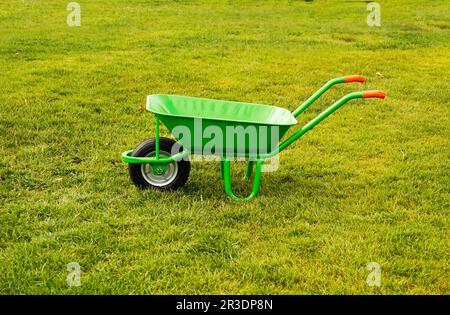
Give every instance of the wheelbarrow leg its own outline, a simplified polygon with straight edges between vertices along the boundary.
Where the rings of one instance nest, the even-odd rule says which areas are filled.
[[[252,175],[253,172],[253,168],[255,161],[251,160],[249,160],[248,163],[245,176],[246,179],[250,179]]]
[[[232,192],[231,183],[230,160],[224,160],[220,162],[223,166],[223,170],[224,180],[225,191],[229,197],[236,201],[246,201],[250,200],[256,196],[259,190],[260,180],[262,170],[262,166],[265,160],[257,160],[256,162],[255,175],[253,181],[251,193],[246,197],[242,199],[238,197]]]
[[[255,161],[251,160],[247,162],[248,163],[245,176],[246,179],[250,179],[253,173],[253,167],[255,163]],[[224,179],[224,161],[222,160],[221,159],[219,163],[220,170],[220,174],[222,179]]]

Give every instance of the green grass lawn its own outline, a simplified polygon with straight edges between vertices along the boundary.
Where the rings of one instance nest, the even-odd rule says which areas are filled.
[[[0,292],[4,294],[177,294],[449,294],[449,262],[450,8],[447,0],[424,1],[412,0],[381,1],[382,27],[368,27],[365,1],[169,1],[119,0],[81,1],[81,27],[69,27],[66,23],[68,1],[11,0],[0,3]],[[216,162],[193,162],[188,184],[177,192],[138,191],[132,184],[119,153],[154,135],[154,117],[143,109],[147,94],[165,93],[273,104],[292,110],[331,77],[359,73],[369,78],[363,88],[358,83],[336,86],[299,118],[303,124],[345,93],[365,89],[381,89],[389,92],[387,100],[353,100],[281,154],[279,170],[263,174],[259,197],[248,203],[235,203],[226,197]],[[81,287],[67,286],[67,263],[78,262],[81,267]],[[366,284],[368,262],[378,262],[381,267],[381,287]],[[238,192],[245,195],[250,186],[242,178],[246,166],[239,162],[233,179]]]

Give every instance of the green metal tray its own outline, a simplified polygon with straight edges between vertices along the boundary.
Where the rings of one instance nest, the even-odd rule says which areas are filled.
[[[224,154],[231,153],[243,156],[256,156],[257,153],[266,154],[276,148],[280,139],[292,125],[298,122],[291,112],[283,108],[269,105],[191,97],[174,95],[156,94],[147,97],[147,110],[154,113],[170,131],[173,136],[187,149],[192,152],[202,154],[209,144],[211,146],[211,136],[224,135],[216,141],[212,153],[223,156]],[[249,137],[253,137],[252,142]]]

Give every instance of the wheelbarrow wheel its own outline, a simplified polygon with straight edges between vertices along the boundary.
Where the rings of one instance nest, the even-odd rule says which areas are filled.
[[[150,188],[165,190],[175,190],[185,185],[187,181],[190,171],[190,163],[187,157],[179,161],[168,164],[166,171],[162,175],[154,173],[150,164],[128,164],[129,174],[134,184],[141,189]],[[155,137],[139,144],[133,152],[131,156],[136,157],[150,157],[155,156],[156,152]],[[177,149],[177,152],[181,152],[183,149],[178,143],[171,139],[160,137],[159,140],[159,154],[160,158],[172,156],[171,155],[173,148]]]

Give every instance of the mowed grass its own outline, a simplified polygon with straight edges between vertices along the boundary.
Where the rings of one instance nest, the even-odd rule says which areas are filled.
[[[366,2],[314,1],[81,1],[81,27],[67,27],[67,1],[2,1],[0,8],[0,293],[7,294],[449,294],[449,138],[450,8],[447,0],[424,1],[412,0],[381,1],[382,27],[367,27]],[[299,118],[303,124],[347,92],[368,89],[384,89],[390,94],[386,100],[353,100],[281,154],[279,170],[263,175],[259,197],[250,202],[239,204],[226,198],[216,162],[193,162],[188,184],[177,192],[138,191],[131,183],[119,153],[154,135],[155,124],[152,115],[144,110],[146,94],[165,93],[273,104],[292,110],[331,77],[359,73],[369,78],[364,87],[356,83],[335,87]],[[366,284],[368,262],[378,262],[381,267],[381,287]],[[81,265],[81,287],[69,287],[66,282],[70,261]],[[242,178],[245,164],[237,162],[233,179],[237,191],[243,195],[251,188]]]

